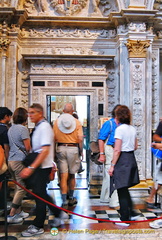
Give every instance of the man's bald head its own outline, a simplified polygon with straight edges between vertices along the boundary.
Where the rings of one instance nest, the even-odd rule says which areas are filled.
[[[73,114],[74,110],[73,105],[70,103],[66,103],[68,104],[65,104],[63,111],[65,113]]]

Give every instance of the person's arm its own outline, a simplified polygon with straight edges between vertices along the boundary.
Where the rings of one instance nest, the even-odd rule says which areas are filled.
[[[152,146],[153,148],[162,150],[162,143],[152,143]]]
[[[105,152],[105,146],[104,148],[105,141],[104,141],[100,139],[98,141],[99,144],[100,156],[98,160],[100,162],[104,163],[106,159]]]
[[[6,159],[7,160],[9,156],[9,149],[10,149],[8,144],[4,144],[4,151]]]
[[[162,142],[162,138],[157,134],[154,134],[153,137],[153,141],[160,142]]]
[[[44,146],[43,145],[42,150],[38,155],[34,162],[30,165],[30,168],[27,168],[29,167],[23,169],[20,174],[21,177],[24,178],[28,178],[31,174],[32,176],[33,171],[40,166],[48,155],[49,154],[50,146]]]
[[[137,150],[138,146],[138,141],[136,137],[135,142],[135,149],[133,150]]]
[[[114,148],[113,159],[111,162],[111,166],[109,170],[108,171],[109,175],[112,176],[114,171],[114,167],[117,162],[121,152],[122,140],[120,139],[116,139]]]
[[[30,141],[30,139],[24,139],[23,141],[24,147],[25,145],[26,152],[29,152],[31,148]]]

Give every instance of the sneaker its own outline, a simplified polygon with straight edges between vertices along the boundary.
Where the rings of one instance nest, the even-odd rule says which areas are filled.
[[[123,221],[119,222],[115,222],[115,225],[127,227],[131,225],[129,223],[121,222]]]
[[[42,234],[44,233],[44,229],[43,228],[39,228],[33,225],[31,225],[27,228],[28,229],[24,231],[20,234],[24,237],[29,237]]]
[[[69,219],[69,216],[66,212],[62,211],[61,210],[60,217],[62,220]]]
[[[16,214],[12,216],[8,215],[7,218],[7,222],[10,223],[21,223],[23,220],[24,219]]]
[[[138,214],[130,217],[130,221],[136,221],[140,216],[140,214]]]
[[[51,224],[51,227],[57,227],[61,226],[61,218],[58,218],[56,216]]]
[[[149,225],[150,227],[155,229],[162,228],[162,219],[157,219],[159,220],[156,220],[152,222],[149,223]]]
[[[23,211],[22,211],[16,215],[24,219],[29,217],[29,213],[27,213]]]
[[[77,199],[75,198],[71,199],[69,199],[68,205],[71,206],[73,206],[77,204]]]

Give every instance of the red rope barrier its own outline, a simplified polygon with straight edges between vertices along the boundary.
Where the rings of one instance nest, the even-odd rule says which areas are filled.
[[[101,221],[106,222],[119,223],[122,221],[114,221],[105,219],[95,218],[79,214],[63,208],[56,205],[44,199],[27,189],[14,180],[9,180],[12,181],[17,185],[23,189],[27,192],[34,196],[35,197],[45,202],[45,203],[55,207],[59,209],[69,213],[75,215],[85,218],[93,220]],[[137,223],[142,222],[146,222],[153,221],[158,219],[162,219],[162,215],[161,217],[144,220],[132,221],[124,221],[122,222],[130,223],[135,222]]]

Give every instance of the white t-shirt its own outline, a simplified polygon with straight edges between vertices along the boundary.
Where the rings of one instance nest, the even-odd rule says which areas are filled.
[[[54,141],[54,137],[52,128],[48,122],[46,121],[42,121],[42,122],[37,125],[39,126],[36,126],[32,136],[32,150],[35,152],[39,152],[40,154],[42,146],[50,146],[50,151],[48,155],[45,159],[41,165],[41,168],[48,168],[53,166],[52,161],[53,163],[54,155],[54,147],[53,149]]]
[[[135,147],[136,131],[134,127],[130,125],[124,124],[122,124],[116,128],[115,135],[115,139],[121,139],[122,141],[121,151],[134,151]]]

